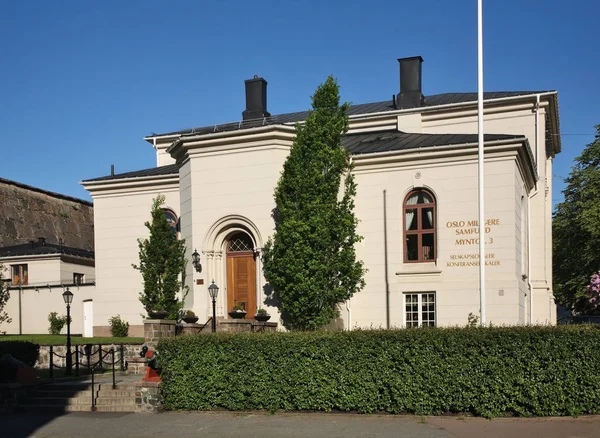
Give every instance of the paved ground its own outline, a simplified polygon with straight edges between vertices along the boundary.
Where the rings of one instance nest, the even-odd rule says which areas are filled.
[[[600,416],[594,417],[543,419],[500,419],[491,421],[477,418],[391,416],[334,414],[278,414],[274,415],[242,413],[166,413],[158,415],[141,414],[73,413],[55,417],[40,415],[8,414],[0,416],[0,437],[12,438],[31,437],[144,437],[152,436],[173,437],[213,436],[218,437],[248,436],[267,437],[328,437],[346,437],[463,438],[479,437],[576,438],[600,438]]]

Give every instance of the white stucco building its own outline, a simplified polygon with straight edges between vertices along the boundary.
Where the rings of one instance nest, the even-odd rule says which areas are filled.
[[[10,297],[4,309],[12,320],[12,323],[2,323],[1,331],[11,334],[47,334],[50,324],[48,320],[49,313],[56,312],[59,316],[66,315],[66,307],[62,295],[67,288],[74,294],[71,306],[71,333],[88,337],[93,335],[93,303],[95,296],[95,283],[94,252],[86,249],[75,248],[61,244],[46,242],[46,238],[38,238],[38,240],[23,244],[0,247],[0,263],[4,268],[2,275],[8,286]]]
[[[469,313],[479,314],[477,199],[477,93],[453,93],[423,96],[421,82],[421,57],[400,59],[400,91],[393,99],[350,107],[350,129],[342,143],[353,156],[357,186],[356,214],[360,222],[358,231],[364,238],[356,250],[368,269],[365,289],[340,308],[344,327],[431,325],[466,325]],[[246,81],[246,108],[241,121],[145,137],[156,151],[158,167],[82,181],[94,200],[96,272],[97,293],[93,305],[95,332],[106,334],[109,317],[119,314],[132,324],[131,335],[140,334],[143,310],[137,296],[142,289],[140,274],[130,266],[138,260],[137,238],[146,236],[145,221],[149,219],[152,200],[158,194],[165,194],[167,206],[178,218],[181,237],[187,241],[188,263],[186,282],[191,288],[185,307],[193,309],[203,322],[212,313],[207,288],[213,278],[220,288],[216,314],[225,317],[234,303],[242,303],[251,314],[260,305],[277,318],[277,310],[269,305],[269,289],[262,274],[259,253],[274,226],[270,213],[274,206],[273,192],[294,138],[294,123],[304,121],[306,112],[270,116],[267,110],[266,80],[256,77]],[[485,92],[485,124],[486,310],[488,322],[499,324],[555,323],[556,317],[551,278],[552,161],[560,146],[557,93],[552,91]],[[191,261],[195,248],[201,254],[202,272],[194,270]]]

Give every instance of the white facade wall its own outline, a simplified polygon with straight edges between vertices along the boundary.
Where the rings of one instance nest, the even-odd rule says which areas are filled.
[[[148,219],[152,198],[161,192],[167,196],[167,203],[180,217],[182,238],[186,239],[188,261],[195,248],[201,254],[202,272],[198,273],[188,262],[186,283],[191,288],[185,304],[205,322],[212,312],[207,289],[213,279],[220,288],[216,315],[226,317],[227,284],[224,245],[227,235],[239,229],[253,235],[257,252],[273,232],[273,193],[292,142],[288,128],[279,130],[251,130],[185,139],[184,145],[165,152],[176,138],[156,139],[157,165],[181,163],[177,182],[119,181],[87,185],[95,201],[96,271],[99,296],[94,308],[95,326],[105,326],[109,317],[118,313],[133,325],[141,323],[138,293],[142,288],[140,275],[130,267],[137,262],[137,238],[147,235],[142,223]],[[405,325],[404,298],[406,292],[435,292],[437,326],[466,325],[469,314],[479,315],[479,267],[467,265],[478,258],[477,233],[471,234],[478,218],[477,165],[476,147],[469,145],[447,154],[430,154],[420,150],[409,156],[401,153],[395,158],[354,157],[357,187],[356,213],[360,221],[358,232],[365,238],[358,246],[358,254],[368,269],[365,289],[340,308],[345,328],[387,326],[383,215],[383,193],[386,193],[389,297],[389,323],[392,328]],[[486,152],[485,175],[485,216],[490,225],[486,237],[486,311],[488,323],[501,324],[555,323],[556,319],[551,287],[551,157],[546,156],[546,130],[547,103],[542,102],[537,118],[534,111],[535,97],[526,102],[486,105],[485,132],[490,133],[526,135],[537,162],[538,183],[532,186],[522,144],[516,143],[507,148]],[[437,258],[436,262],[412,264],[403,262],[403,225],[402,203],[409,190],[424,186],[435,194],[437,202]],[[474,106],[464,105],[459,108],[351,121],[351,132],[389,129],[425,133],[477,133],[477,119]],[[265,279],[257,256],[257,302],[278,319],[276,309],[268,307],[268,295],[264,294]]]
[[[189,249],[195,248],[202,251],[203,272],[199,274],[194,272],[194,279],[203,281],[202,285],[195,284],[189,302],[202,323],[212,314],[212,306],[207,289],[213,279],[220,288],[217,304],[217,316],[223,316],[226,312],[227,287],[224,251],[225,238],[241,225],[253,235],[257,249],[261,248],[273,231],[274,225],[270,215],[274,205],[274,190],[289,149],[283,146],[266,146],[255,149],[240,149],[221,154],[210,154],[194,156],[184,165],[181,177],[182,191],[182,221],[192,225],[186,229],[182,228],[182,237],[186,239]],[[266,308],[276,318],[277,310],[264,304],[266,297],[262,290],[265,283],[259,259],[257,258],[257,281],[258,305]],[[225,218],[232,218],[221,225],[215,225]],[[216,234],[213,240],[211,230]],[[191,265],[187,272],[191,273]]]
[[[21,290],[12,289],[5,310],[12,319],[11,324],[5,323],[0,327],[0,331],[4,331],[9,334],[47,334],[49,327],[48,314],[55,311],[59,315],[66,315],[66,307],[62,295],[64,288],[60,286],[61,283],[72,284],[72,272],[66,281],[62,280],[62,273],[71,271],[87,273],[93,278],[93,267],[61,261],[60,255],[50,257],[30,256],[1,260],[7,268],[15,264],[28,264],[28,284],[23,286]],[[83,285],[78,287],[68,286],[74,296],[71,311],[72,322],[71,329],[72,334],[83,334],[83,301],[95,299],[95,285]]]
[[[118,190],[111,193],[93,194],[94,202],[95,252],[97,297],[94,301],[94,320],[95,334],[104,335],[108,333],[108,319],[118,314],[121,318],[130,323],[130,336],[143,335],[142,316],[145,312],[138,298],[142,288],[141,274],[131,266],[139,263],[137,238],[147,238],[149,232],[143,224],[151,219],[150,214],[153,200],[159,193],[166,196],[165,208],[169,208],[179,215],[180,209],[179,189],[177,185],[156,182],[141,188],[137,188],[123,192]]]

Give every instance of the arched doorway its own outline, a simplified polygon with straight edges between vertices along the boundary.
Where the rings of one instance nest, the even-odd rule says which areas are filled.
[[[256,262],[254,254],[254,244],[252,239],[246,232],[238,231],[230,235],[227,240],[226,247],[227,285],[227,312],[232,311],[234,305],[240,305],[247,312],[247,316],[250,317],[256,313]]]

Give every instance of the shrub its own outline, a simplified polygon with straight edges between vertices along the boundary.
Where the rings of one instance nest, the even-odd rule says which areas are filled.
[[[29,366],[34,366],[38,359],[39,355],[39,345],[28,341],[2,341],[0,344],[0,357],[7,353]]]
[[[241,410],[299,410],[407,413],[422,415],[438,415],[444,413],[470,413],[487,417],[510,415],[525,416],[542,416],[600,414],[600,374],[596,372],[600,359],[600,330],[594,327],[564,326],[560,327],[453,328],[443,329],[380,330],[341,332],[317,332],[198,335],[164,339],[158,345],[162,369],[162,390],[165,408],[173,410],[207,410],[218,409]]]
[[[48,321],[50,322],[49,333],[53,335],[59,335],[61,332],[67,321],[67,316],[57,316],[57,312],[50,312],[48,316]]]
[[[129,323],[121,319],[119,315],[109,318],[110,332],[113,337],[128,337]]]

